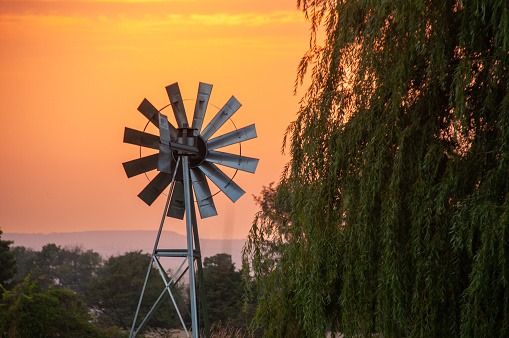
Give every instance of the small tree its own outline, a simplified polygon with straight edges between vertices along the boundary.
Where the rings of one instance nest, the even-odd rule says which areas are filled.
[[[139,251],[132,251],[119,256],[112,256],[97,271],[97,275],[93,277],[85,294],[86,303],[96,311],[99,322],[107,326],[113,325],[126,329],[130,329],[135,315],[140,295],[146,275],[148,265],[150,261],[150,256]],[[138,318],[141,321],[164,289],[164,285],[158,271],[152,267]],[[160,306],[151,318],[149,325],[155,327],[167,328],[180,327],[181,325],[169,297],[160,301]],[[184,308],[180,294],[180,289],[172,286],[172,292],[176,297],[179,308]]]
[[[29,273],[33,276],[47,276],[46,282],[51,280],[58,287],[69,288],[82,296],[95,273],[96,269],[102,264],[102,259],[100,255],[92,250],[83,250],[80,246],[64,247],[58,246],[55,244],[51,243],[43,246],[42,251],[36,251],[29,248],[21,247],[15,247],[13,250],[17,262],[18,272],[14,279],[21,282]]]
[[[13,252],[10,247],[13,241],[6,241],[1,239],[2,232],[0,229],[0,285],[6,285],[7,282],[15,276],[17,270],[16,265],[15,257]]]
[[[45,281],[43,276],[33,280],[31,276],[27,276],[22,283],[18,284],[12,291],[5,291],[0,304],[0,336],[19,337],[86,337],[107,337],[104,333],[90,322],[91,318],[86,306],[74,292],[68,289],[55,288],[51,285],[51,281]],[[49,288],[44,287],[49,283]]]
[[[55,273],[60,285],[71,289],[80,295],[83,295],[97,270],[101,266],[102,260],[100,254],[91,250],[84,250],[78,246],[66,247],[60,251],[61,260],[61,265],[57,267]]]
[[[243,292],[242,273],[235,270],[235,266],[229,254],[222,253],[211,257],[205,257],[203,265],[204,285],[205,289],[208,312],[209,321],[211,325],[219,322],[236,325],[241,324],[238,320],[242,313],[243,301]]]
[[[15,259],[17,268],[17,271],[13,279],[15,283],[21,283],[30,273],[32,276],[36,276],[35,269],[37,268],[36,259],[38,252],[30,248],[27,248],[23,246],[16,246],[12,248]]]

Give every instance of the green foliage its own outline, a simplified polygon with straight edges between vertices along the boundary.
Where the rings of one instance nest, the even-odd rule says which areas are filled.
[[[397,0],[313,1],[299,0],[298,4],[311,23],[310,49],[299,66],[299,82],[310,69],[311,84],[304,98],[296,120],[289,127],[285,138],[291,157],[275,196],[287,196],[291,212],[285,222],[262,211],[256,218],[244,253],[249,256],[260,293],[256,323],[264,328],[266,336],[323,336],[328,327],[349,336],[379,333],[386,337],[449,336],[496,337],[509,335],[509,216],[509,77],[509,21],[507,1],[401,1]],[[323,46],[318,46],[316,38],[322,31],[325,37]]]
[[[13,280],[18,283],[20,283],[30,274],[33,276],[37,275],[36,271],[37,267],[36,262],[36,256],[40,253],[32,249],[21,246],[14,246],[12,250],[17,268],[16,274],[13,276]]]
[[[102,324],[108,326],[112,325],[131,330],[132,323],[137,307],[140,295],[145,279],[151,257],[138,251],[132,251],[119,256],[110,257],[98,271],[93,278],[86,293],[85,299],[88,305],[92,307],[97,314],[97,320]],[[165,296],[160,302],[160,306],[150,320],[149,325],[164,328],[177,327],[181,325],[170,299]],[[139,316],[141,321],[164,289],[164,284],[157,270],[152,266]],[[180,309],[186,308],[181,295],[181,289],[173,286],[172,292]]]
[[[5,241],[1,239],[2,232],[0,229],[0,285],[4,285],[12,278],[13,278],[17,271],[16,264],[13,252],[9,245],[14,242],[10,241]]]
[[[91,250],[84,250],[79,246],[63,248],[54,244],[48,244],[43,247],[41,251],[35,251],[31,249],[23,247],[15,247],[13,250],[18,268],[18,272],[14,279],[21,282],[29,273],[33,276],[47,276],[45,280],[63,288],[69,288],[80,295],[83,295],[95,272],[102,262],[102,258],[98,253]]]
[[[242,280],[242,275],[241,271],[236,271],[230,255],[224,253],[205,258],[203,264],[204,285],[205,289],[209,321],[211,325],[217,325],[221,322],[227,325],[232,325],[241,326],[245,324],[242,317],[243,313],[243,292],[244,288]]]
[[[0,327],[4,335],[8,333],[13,336],[19,335],[19,329],[9,327],[11,322],[26,328],[27,332],[50,332],[47,326],[51,324],[50,318],[61,310],[54,301],[56,296],[65,308],[66,301],[75,302],[73,311],[78,311],[77,323],[83,320],[100,325],[101,329],[91,325],[101,334],[111,337],[120,337],[126,334],[121,330],[130,330],[151,257],[138,251],[111,257],[105,261],[96,253],[90,250],[86,251],[78,247],[61,247],[54,244],[47,244],[39,251],[23,247],[14,247],[11,251],[17,267],[17,274],[12,279],[18,284],[13,292],[7,293],[0,309]],[[219,327],[224,322],[230,331],[243,332],[251,320],[253,311],[253,303],[247,303],[248,307],[244,312],[242,271],[236,271],[230,255],[221,254],[205,259],[204,266],[205,283],[211,320]],[[171,328],[182,328],[171,300],[165,292],[146,327],[156,331]],[[164,289],[164,285],[158,271],[152,266],[139,317],[138,325]],[[171,290],[186,323],[190,325],[189,305],[183,293],[184,287],[172,284]],[[49,303],[48,307],[35,303],[25,304],[27,299]],[[26,322],[31,315],[37,319],[32,323]],[[86,315],[79,317],[85,313],[93,314],[93,319]],[[56,332],[64,332],[60,326]],[[38,311],[37,317],[32,314]]]
[[[99,253],[95,252],[92,250],[84,250],[79,247],[73,247],[62,250],[61,254],[63,257],[62,264],[57,271],[59,281],[62,286],[67,287],[81,295],[84,293],[92,279],[96,270],[101,266],[102,258]]]
[[[29,276],[11,291],[5,291],[0,306],[0,332],[2,336],[17,337],[106,337],[105,333],[91,323],[87,307],[72,290],[50,287],[46,289],[40,286],[47,284],[43,278],[33,279]]]

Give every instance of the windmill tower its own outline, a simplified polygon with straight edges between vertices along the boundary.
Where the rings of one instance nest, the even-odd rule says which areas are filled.
[[[190,291],[189,297],[191,310],[192,334],[194,338],[199,336],[195,265],[196,261],[199,284],[203,287],[202,264],[194,200],[195,195],[201,219],[217,215],[208,180],[214,183],[232,202],[236,202],[245,192],[228,176],[219,168],[216,164],[252,173],[256,170],[258,159],[217,151],[218,149],[257,137],[254,124],[217,137],[213,137],[218,130],[242,105],[233,95],[213,118],[207,126],[202,130],[205,115],[212,88],[210,84],[200,83],[191,128],[189,125],[178,83],[165,87],[178,127],[173,126],[163,114],[145,98],[137,109],[159,130],[159,136],[125,127],[124,142],[142,147],[158,150],[158,153],[122,163],[128,178],[157,169],[159,172],[137,196],[150,206],[170,185],[168,196],[143,287],[129,337],[134,337],[144,325],[153,313],[166,292],[170,297],[188,338],[189,334],[170,287],[188,271]],[[185,215],[187,243],[187,249],[159,248],[159,241],[166,216],[183,220]],[[157,268],[166,287],[141,323],[135,327],[152,265]],[[171,257],[184,259],[179,268],[171,277],[167,275],[160,262],[161,257]],[[206,329],[208,329],[204,292],[201,286],[200,291]]]

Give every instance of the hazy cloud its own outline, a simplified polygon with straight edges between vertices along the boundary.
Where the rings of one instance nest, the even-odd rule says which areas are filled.
[[[208,15],[197,15],[199,14],[190,15],[188,23],[197,23],[207,25],[261,25],[275,23],[282,23],[303,22],[304,20],[301,13],[293,11],[291,12],[278,12],[265,14],[253,13],[230,14],[224,13]]]

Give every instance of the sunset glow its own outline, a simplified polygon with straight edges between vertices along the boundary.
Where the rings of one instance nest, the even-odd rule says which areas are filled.
[[[0,92],[2,107],[0,118],[0,152],[2,156],[0,182],[0,229],[4,232],[66,232],[96,230],[145,230],[158,229],[165,199],[161,197],[149,208],[136,196],[148,182],[143,175],[128,180],[120,163],[139,157],[139,148],[122,143],[124,126],[141,130],[147,121],[136,109],[145,96],[159,109],[169,103],[164,87],[178,81],[183,95],[193,106],[199,81],[214,84],[210,104],[221,107],[233,94],[243,105],[232,119],[238,128],[256,123],[259,138],[243,143],[242,154],[261,159],[256,174],[239,172],[234,180],[247,192],[235,205],[221,194],[215,197],[219,216],[199,222],[200,235],[206,238],[242,238],[246,236],[257,208],[251,195],[260,193],[262,186],[278,180],[287,158],[281,155],[282,139],[287,126],[294,118],[302,91],[292,96],[297,65],[308,46],[308,25],[294,0],[274,1],[239,0],[125,1],[0,1],[0,65]],[[184,223],[169,219],[164,228],[184,234]],[[215,108],[208,108],[206,122],[215,114]],[[193,109],[188,107],[188,119]]]

